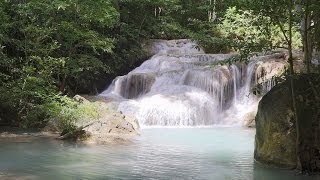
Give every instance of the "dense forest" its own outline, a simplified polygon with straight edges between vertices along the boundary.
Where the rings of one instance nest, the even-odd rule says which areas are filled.
[[[0,2],[0,55],[1,59],[0,64],[0,122],[8,125],[24,127],[43,127],[50,117],[66,121],[74,118],[78,112],[76,103],[70,98],[76,94],[96,94],[105,88],[115,76],[124,74],[143,62],[150,54],[143,51],[142,44],[151,39],[173,39],[186,38],[194,40],[208,53],[223,53],[236,52],[245,58],[253,52],[263,52],[279,48],[289,49],[289,61],[293,67],[292,50],[300,49],[304,51],[305,63],[309,72],[316,72],[310,62],[320,47],[320,5],[318,0],[187,0],[88,0],[84,1],[74,0],[5,0]],[[295,74],[291,67],[291,75]]]

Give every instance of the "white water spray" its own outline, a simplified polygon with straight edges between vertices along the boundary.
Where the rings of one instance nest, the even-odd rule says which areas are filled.
[[[258,103],[261,97],[252,94],[251,89],[259,82],[262,86],[262,92],[268,92],[275,84],[273,77],[284,69],[285,65],[284,61],[273,60],[265,56],[251,59],[248,65],[239,63],[233,64],[231,66],[223,65],[208,65],[216,62],[225,60],[234,56],[233,54],[206,54],[200,49],[196,49],[197,45],[189,40],[174,40],[170,41],[156,41],[153,46],[153,50],[157,52],[152,58],[146,61],[139,67],[133,70],[127,75],[116,78],[106,91],[99,95],[120,101],[118,109],[124,113],[135,116],[139,121],[142,126],[202,126],[225,125],[245,125],[247,121],[253,118],[257,110]]]

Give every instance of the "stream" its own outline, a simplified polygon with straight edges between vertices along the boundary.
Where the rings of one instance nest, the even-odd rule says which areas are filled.
[[[0,139],[0,179],[44,179],[48,180],[65,179],[213,179],[217,180],[224,179],[244,179],[271,180],[320,179],[320,177],[297,176],[294,171],[290,171],[270,168],[255,163],[253,157],[255,129],[219,127],[211,128],[147,128],[142,130],[142,135],[134,139],[132,143],[121,144],[117,145],[87,145],[55,140],[41,137],[10,141],[4,139]]]
[[[112,145],[87,145],[55,140],[43,137],[33,138],[12,139],[0,138],[0,179],[91,179],[211,179],[215,180],[226,179],[244,179],[271,180],[320,179],[320,177],[299,176],[292,171],[269,168],[254,162],[254,140],[255,130],[245,128],[245,126],[252,126],[260,99],[266,93],[276,84],[274,77],[285,69],[285,60],[280,55],[260,56],[251,58],[248,63],[218,64],[237,55],[231,54],[206,54],[193,42],[189,40],[175,40],[167,41],[161,40],[153,43],[155,55],[127,75],[117,77],[109,87],[98,96],[116,104],[118,110],[127,115],[131,115],[138,120],[142,128],[141,136],[136,137],[131,143]],[[260,95],[256,95],[251,91],[259,85]]]

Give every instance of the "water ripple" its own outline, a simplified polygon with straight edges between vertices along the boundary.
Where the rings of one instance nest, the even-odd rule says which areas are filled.
[[[286,179],[313,179],[308,177],[298,177],[289,172],[262,168],[255,165],[253,159],[253,147],[254,131],[250,131],[236,128],[223,128],[218,128],[159,129],[155,128],[143,130],[142,136],[134,140],[135,144],[114,146],[103,145],[95,146],[87,146],[39,138],[28,143],[11,143],[8,141],[1,143],[0,154],[0,179],[44,179],[49,180],[62,179],[213,179],[217,180],[224,179],[277,179],[281,180]]]

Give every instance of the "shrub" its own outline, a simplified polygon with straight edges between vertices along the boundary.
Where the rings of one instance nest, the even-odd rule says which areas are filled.
[[[226,13],[220,24],[219,23],[218,28],[223,37],[227,38],[237,44],[246,44],[251,46],[255,51],[259,51],[267,49],[272,49],[280,47],[286,47],[286,42],[280,28],[274,25],[269,18],[258,15],[254,15],[251,10],[238,10],[235,6],[227,9]],[[302,45],[301,36],[297,25],[293,27],[293,47],[298,48]],[[285,28],[289,27],[285,24]]]

